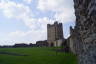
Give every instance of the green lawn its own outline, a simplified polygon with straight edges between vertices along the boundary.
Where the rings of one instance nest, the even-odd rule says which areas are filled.
[[[0,64],[77,64],[76,56],[70,53],[58,52],[56,55],[56,53],[53,49],[55,48],[0,48],[0,52],[7,52],[19,54],[24,54],[29,56],[20,56],[10,55],[4,54],[0,54]]]

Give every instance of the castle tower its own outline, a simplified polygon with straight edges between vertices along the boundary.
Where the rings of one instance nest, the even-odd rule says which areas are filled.
[[[58,23],[56,20],[56,23],[55,21],[53,25],[49,24],[47,26],[47,40],[49,44],[49,46],[61,46],[61,42],[63,39],[63,28],[62,23]]]

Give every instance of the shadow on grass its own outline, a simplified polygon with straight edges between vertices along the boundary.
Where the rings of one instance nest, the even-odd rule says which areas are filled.
[[[0,52],[0,54],[10,55],[17,56],[28,56],[28,55],[16,53],[10,52]]]

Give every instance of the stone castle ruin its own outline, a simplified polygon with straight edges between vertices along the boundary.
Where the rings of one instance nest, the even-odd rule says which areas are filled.
[[[70,47],[71,51],[77,55],[78,56],[79,64],[96,64],[96,0],[74,0],[75,15],[76,17],[76,25],[74,29],[70,28],[71,32],[71,35],[69,39]]]
[[[49,46],[53,46],[57,47],[61,46],[61,45],[63,41],[63,28],[62,23],[58,23],[57,21],[55,22],[53,23],[55,24],[50,25],[52,24],[48,24],[47,27],[47,39]]]
[[[79,64],[96,64],[96,0],[73,0],[74,2],[75,13],[76,19],[76,27],[75,25],[74,30],[71,26],[70,29],[70,36],[67,40],[68,45],[69,43],[70,51],[77,55]],[[48,35],[47,33],[48,37],[47,37],[48,39],[47,40],[49,44],[49,46],[59,46],[60,43],[58,43],[59,40],[63,40],[63,32],[62,25],[60,22],[59,25],[56,21],[53,25],[48,24],[47,27]]]

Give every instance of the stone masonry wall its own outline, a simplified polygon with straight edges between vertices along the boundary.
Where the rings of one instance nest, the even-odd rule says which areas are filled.
[[[73,37],[79,38],[77,40],[79,41],[74,43],[77,43],[73,46],[75,46],[74,50],[75,50],[77,55],[78,55],[79,64],[96,64],[96,0],[74,0],[74,4],[76,19],[76,25],[74,31],[75,34],[76,32],[76,36]],[[78,46],[79,45],[81,46]]]

